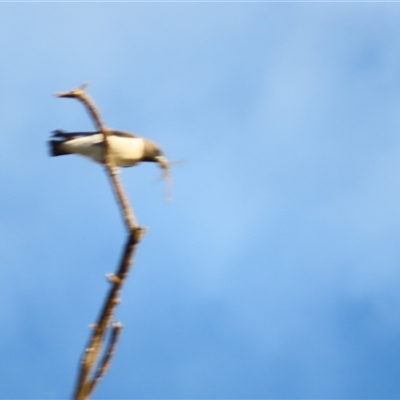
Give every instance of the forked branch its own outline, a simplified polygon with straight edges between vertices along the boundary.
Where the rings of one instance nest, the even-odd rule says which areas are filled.
[[[96,129],[104,135],[104,159],[106,172],[109,178],[127,228],[128,236],[120,263],[115,274],[108,275],[108,279],[111,285],[96,323],[92,325],[93,329],[86,348],[82,356],[77,381],[73,398],[77,400],[83,400],[87,399],[109,366],[123,325],[112,321],[116,306],[120,302],[119,297],[122,286],[128,274],[134,252],[145,231],[137,223],[124,191],[110,150],[108,141],[110,129],[105,126],[99,112],[93,102],[85,91],[86,85],[66,92],[57,93],[56,97],[77,99],[84,105],[92,119]],[[111,332],[108,343],[105,343],[107,334],[111,328]],[[99,362],[101,354],[103,355]]]

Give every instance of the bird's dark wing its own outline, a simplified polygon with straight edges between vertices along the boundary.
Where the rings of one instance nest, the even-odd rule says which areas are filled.
[[[55,130],[51,133],[53,133],[52,137],[54,138],[58,138],[66,140],[71,140],[80,137],[88,136],[93,135],[100,133],[99,131],[85,132],[66,132],[62,130]]]
[[[140,137],[136,135],[131,133],[120,131],[118,131],[114,130],[112,134],[115,136],[121,137],[132,138],[138,138]]]
[[[82,132],[66,132],[62,130],[54,130],[53,133],[52,137],[56,138],[60,138],[66,140],[71,140],[79,137],[83,137],[97,134],[101,133],[100,131]],[[137,138],[140,137],[136,135],[131,133],[120,131],[113,130],[112,133],[113,137],[114,136],[129,138]]]

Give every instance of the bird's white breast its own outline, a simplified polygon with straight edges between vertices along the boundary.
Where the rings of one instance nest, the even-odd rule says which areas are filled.
[[[141,138],[131,138],[127,137],[111,136],[109,140],[110,149],[113,156],[116,164],[120,166],[131,166],[135,164],[140,161],[143,155],[144,149],[144,140]]]
[[[108,138],[109,148],[117,166],[132,166],[142,159],[144,148],[144,142],[142,138],[132,137],[122,137],[113,135]],[[65,151],[88,157],[97,162],[102,163],[104,162],[103,134],[97,134],[69,140],[63,143],[62,147]]]

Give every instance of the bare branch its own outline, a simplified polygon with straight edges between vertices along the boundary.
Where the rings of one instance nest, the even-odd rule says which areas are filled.
[[[118,178],[118,170],[113,161],[111,152],[109,150],[108,138],[110,134],[110,130],[104,125],[100,114],[91,98],[86,93],[84,90],[87,85],[83,84],[81,87],[73,89],[67,92],[61,92],[54,94],[58,97],[63,98],[74,98],[81,102],[85,106],[97,129],[99,131],[104,134],[104,151],[105,167],[112,184],[114,192],[120,205],[121,211],[124,217],[125,223],[129,231],[131,231],[138,227],[137,223],[121,184]]]
[[[104,341],[115,311],[116,306],[120,303],[119,295],[123,284],[128,274],[134,252],[146,229],[140,227],[137,223],[118,176],[119,171],[115,165],[108,142],[110,131],[103,123],[99,112],[94,103],[85,92],[85,84],[80,87],[66,92],[57,93],[56,97],[67,98],[74,98],[78,100],[85,106],[97,129],[103,136],[105,170],[109,178],[128,231],[128,236],[120,263],[116,273],[107,276],[111,285],[96,323],[92,324],[92,333],[81,359],[77,382],[73,398],[77,400],[86,400],[108,368],[119,337],[122,325],[118,324],[113,324],[111,337],[96,371],[95,368],[104,345]]]
[[[144,232],[144,228],[138,228],[129,235],[121,261],[115,277],[119,278],[112,281],[110,289],[103,306],[96,324],[94,324],[93,332],[86,349],[83,354],[81,363],[81,367],[74,397],[74,399],[85,400],[90,393],[90,380],[89,376],[96,363],[102,348],[104,337],[113,315],[115,308],[119,303],[119,293],[124,281],[127,276],[131,262],[132,255]]]
[[[127,227],[128,231],[133,231],[138,228],[138,225],[131,208],[128,201],[127,197],[125,193],[118,177],[119,170],[113,165],[111,166],[106,164],[106,168],[108,176],[111,182],[114,193],[120,205],[120,208]]]

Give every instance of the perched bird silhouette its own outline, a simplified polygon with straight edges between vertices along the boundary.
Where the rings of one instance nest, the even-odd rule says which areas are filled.
[[[116,166],[123,167],[128,167],[133,166],[141,162],[156,162],[162,170],[164,179],[170,183],[169,166],[169,162],[159,147],[153,142],[147,139],[125,132],[113,130],[108,137],[108,142],[110,154]],[[65,132],[61,130],[55,130],[49,143],[51,156],[58,156],[70,154],[77,154],[88,158],[99,163],[104,163],[104,158],[103,133],[99,132]]]

